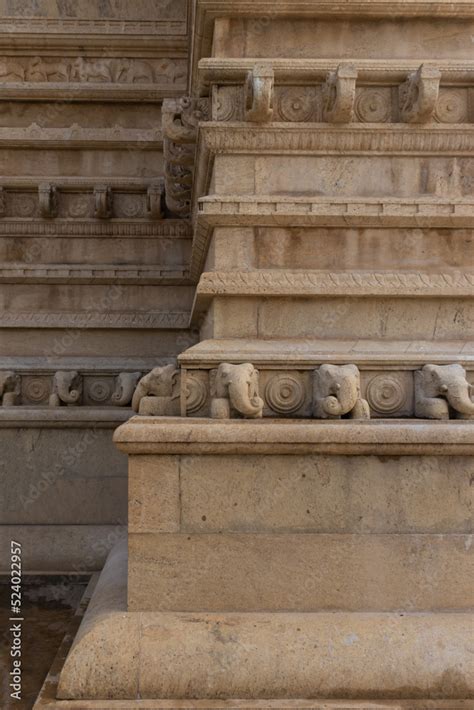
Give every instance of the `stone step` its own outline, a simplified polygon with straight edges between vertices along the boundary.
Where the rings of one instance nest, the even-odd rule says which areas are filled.
[[[207,534],[185,533],[129,534],[129,563],[128,586],[129,608],[133,610],[188,611],[198,610],[218,612],[231,611],[395,611],[466,610],[474,606],[474,561],[471,535],[402,534],[378,535],[263,533],[231,534],[224,532]]]

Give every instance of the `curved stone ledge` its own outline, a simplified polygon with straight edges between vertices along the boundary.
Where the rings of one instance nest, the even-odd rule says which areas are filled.
[[[258,454],[299,454],[304,453],[398,455],[469,455],[474,453],[474,426],[470,421],[398,420],[378,420],[362,421],[336,420],[330,421],[308,420],[277,420],[270,418],[255,420],[216,420],[200,418],[145,417],[136,415],[114,432],[114,441],[120,450],[130,454],[158,453],[163,454],[215,453]]]
[[[464,613],[411,614],[379,613],[206,613],[127,612],[125,600],[127,560],[125,544],[120,544],[110,554],[83,622],[61,673],[58,694],[60,699],[215,698],[238,697],[244,699],[315,697],[380,699],[427,698],[459,699],[474,696],[474,685],[469,658],[472,641],[472,616]]]

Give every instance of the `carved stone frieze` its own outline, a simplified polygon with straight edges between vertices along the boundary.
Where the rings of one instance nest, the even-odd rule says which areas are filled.
[[[163,58],[146,60],[139,58],[122,57],[118,58],[102,57],[86,57],[82,56],[58,58],[37,56],[33,57],[17,57],[13,58],[2,56],[0,60],[0,80],[5,83],[16,83],[20,82],[37,83],[72,84],[77,83],[112,84],[183,84],[186,78],[186,61],[182,59]]]
[[[409,75],[406,81],[399,88],[400,116],[402,121],[408,123],[424,123],[428,121],[432,118],[437,105],[441,72],[437,69],[431,66],[421,65],[417,71]]]
[[[415,373],[415,416],[423,418],[438,419],[447,419],[451,418],[468,419],[474,419],[474,387],[467,381],[465,369],[460,364],[442,365],[427,364],[420,370]]]
[[[409,393],[407,389],[405,378],[394,373],[387,374],[383,373],[372,377],[368,383],[365,392],[365,396],[370,407],[377,414],[383,416],[389,416],[405,410],[409,397]]]
[[[162,200],[163,186],[162,182],[151,182],[147,188],[137,189],[132,185],[128,188],[120,186],[116,189],[113,185],[98,185],[94,187],[72,188],[67,185],[61,186],[48,183],[39,183],[36,196],[30,189],[22,191],[20,187],[0,187],[0,218],[26,218],[39,217],[50,220],[54,218],[78,220],[85,219],[96,219],[105,220],[112,217],[121,219],[138,220],[162,220],[164,216]]]
[[[112,404],[116,406],[129,406],[132,400],[133,394],[135,390],[142,373],[138,371],[134,372],[122,372],[118,374],[115,383],[115,387],[111,397]]]

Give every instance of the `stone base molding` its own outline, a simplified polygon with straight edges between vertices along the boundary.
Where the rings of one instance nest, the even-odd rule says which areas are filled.
[[[127,553],[125,544],[119,543],[110,554],[72,647],[62,667],[53,669],[60,672],[56,701],[51,696],[51,687],[47,681],[34,709],[115,708],[175,708],[229,708],[335,710],[427,710],[467,710],[469,701],[464,699],[472,692],[466,658],[470,637],[470,615],[463,613],[303,613],[205,613],[126,612]],[[335,698],[331,700],[297,700],[302,691],[306,697]],[[456,678],[449,676],[454,659],[457,667]],[[439,650],[434,658],[431,652],[433,645]],[[231,694],[240,701],[224,700]],[[385,640],[388,630],[391,641],[388,646]],[[195,701],[206,696],[209,700]]]

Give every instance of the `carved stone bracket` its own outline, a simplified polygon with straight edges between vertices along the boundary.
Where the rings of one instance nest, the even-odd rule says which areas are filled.
[[[40,184],[38,188],[39,206],[40,214],[42,218],[49,219],[56,217],[58,213],[58,195],[57,188],[53,185],[47,183],[43,184]]]
[[[261,64],[256,64],[251,71],[248,72],[244,88],[244,95],[245,117],[247,121],[262,122],[267,122],[271,120],[273,115],[274,69],[269,65]]]
[[[438,100],[441,73],[438,69],[429,66],[421,65],[417,71],[409,75],[406,80],[399,88],[399,99],[400,117],[403,122],[410,123],[422,123],[427,122],[432,118],[435,111]]]
[[[172,214],[182,218],[190,215],[194,156],[198,122],[209,118],[209,99],[192,99],[187,96],[179,100],[167,99],[163,102],[162,115],[163,144],[165,164],[165,198],[166,206]]]
[[[441,366],[427,363],[420,371],[415,372],[415,416],[422,418],[439,419],[457,418],[462,419],[474,419],[474,387],[466,380],[466,370],[460,365],[456,364]]]
[[[164,190],[161,184],[154,183],[147,189],[147,211],[148,215],[151,219],[158,220],[163,219],[164,215],[163,208],[163,202]]]
[[[328,74],[325,84],[322,87],[323,109],[323,120],[335,123],[350,123],[353,117],[356,90],[357,70],[352,64],[340,64],[336,71]]]
[[[104,185],[99,185],[94,188],[95,212],[95,217],[101,219],[108,219],[112,216],[113,204],[113,197],[111,187]]]

